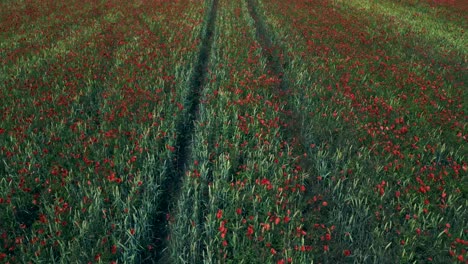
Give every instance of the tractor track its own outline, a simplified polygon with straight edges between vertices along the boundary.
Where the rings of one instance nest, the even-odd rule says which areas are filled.
[[[282,48],[274,43],[271,37],[271,34],[267,24],[258,12],[257,0],[246,0],[249,13],[254,22],[257,40],[262,48],[262,53],[267,60],[269,73],[277,77],[279,81],[277,88],[278,97],[288,96],[291,91],[288,79],[285,73],[285,69],[287,66],[287,59],[282,61]],[[306,142],[303,134],[303,130],[302,126],[303,122],[303,117],[299,114],[299,110],[295,106],[288,103],[281,114],[281,119],[285,121],[282,127],[283,134],[293,145],[296,153],[301,155],[307,151],[307,147],[302,143]],[[299,165],[306,171],[310,171],[313,169],[311,163],[304,159],[299,159]]]
[[[273,44],[273,40],[269,37],[270,35],[269,31],[266,24],[263,20],[259,15],[257,9],[257,5],[255,0],[247,0],[247,5],[249,14],[254,21],[257,39],[262,48],[262,53],[267,60],[270,73],[278,77],[280,81],[278,87],[279,85],[280,92],[287,92],[288,88],[287,80],[284,75],[284,67],[280,59],[280,48]]]
[[[178,200],[184,177],[186,168],[190,159],[191,150],[190,146],[194,135],[195,123],[198,117],[200,99],[203,93],[203,88],[206,82],[207,68],[210,58],[213,42],[213,38],[218,7],[218,0],[213,0],[209,8],[205,19],[206,27],[201,33],[201,44],[197,60],[190,78],[188,82],[189,91],[184,105],[185,113],[178,122],[176,127],[177,139],[175,145],[175,151],[170,162],[169,161],[167,176],[161,185],[162,193],[159,197],[162,197],[159,207],[152,224],[154,228],[153,242],[155,246],[153,255],[142,258],[145,263],[167,263],[167,253],[165,253],[167,246],[167,238],[169,234],[168,219],[174,205]]]

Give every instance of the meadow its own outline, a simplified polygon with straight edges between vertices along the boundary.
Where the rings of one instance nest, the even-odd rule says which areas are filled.
[[[0,263],[437,263],[468,263],[468,88],[468,7],[463,0],[175,0],[106,0],[64,1],[4,0],[0,5]]]

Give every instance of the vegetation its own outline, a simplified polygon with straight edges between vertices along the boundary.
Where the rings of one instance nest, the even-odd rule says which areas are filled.
[[[283,0],[73,1],[6,1],[1,2],[0,138],[0,263],[426,263],[463,263],[468,261],[467,116],[467,16],[462,1]]]

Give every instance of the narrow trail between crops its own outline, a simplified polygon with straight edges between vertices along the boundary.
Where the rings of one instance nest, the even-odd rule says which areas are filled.
[[[218,0],[213,0],[207,12],[206,22],[206,31],[202,31],[201,36],[201,44],[199,54],[190,79],[188,84],[189,90],[184,107],[185,111],[184,115],[177,124],[177,138],[173,158],[168,169],[168,175],[162,184],[161,189],[163,193],[161,194],[162,200],[157,214],[153,223],[154,229],[154,242],[155,246],[154,250],[155,254],[151,259],[145,257],[145,261],[156,263],[166,263],[165,250],[167,247],[167,237],[169,233],[168,222],[167,216],[171,213],[171,207],[175,204],[178,199],[186,168],[189,162],[191,141],[194,133],[195,121],[197,120],[201,95],[205,84],[208,64],[213,43],[213,38],[218,7]]]
[[[285,67],[282,63],[281,59],[282,53],[281,47],[274,45],[272,38],[266,23],[261,17],[258,12],[258,8],[256,0],[247,0],[249,14],[254,21],[257,39],[261,46],[263,54],[267,59],[269,72],[279,79],[278,88],[278,96],[287,96],[290,91],[288,80],[284,72]],[[287,104],[282,114],[282,118],[284,122],[282,129],[286,138],[292,141],[297,153],[301,154],[305,153],[306,147],[302,142],[305,142],[302,130],[302,118],[298,113],[298,109],[294,109],[294,105]],[[301,166],[305,171],[309,171],[311,168],[311,164],[302,158],[299,162]]]
[[[281,64],[279,51],[278,47],[274,46],[266,25],[264,21],[259,17],[255,0],[247,0],[248,7],[249,13],[255,23],[256,36],[259,42],[262,47],[263,55],[267,58],[269,70],[271,71],[271,73],[278,77],[280,81],[279,85],[280,91],[284,92],[288,90],[288,86],[284,77],[284,69],[282,64]]]

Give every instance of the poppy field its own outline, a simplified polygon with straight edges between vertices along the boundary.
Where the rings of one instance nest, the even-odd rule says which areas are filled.
[[[468,88],[468,7],[462,0],[175,0],[107,0],[63,1],[5,0],[0,5],[0,263],[438,263],[468,263]]]

